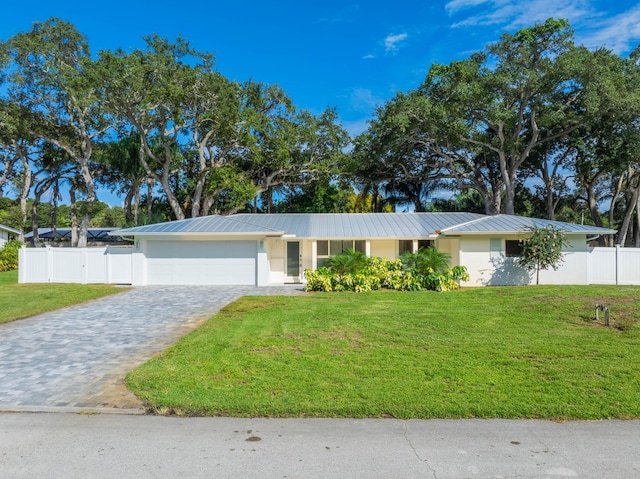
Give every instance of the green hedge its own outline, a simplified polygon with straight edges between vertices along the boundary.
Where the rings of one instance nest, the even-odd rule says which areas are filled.
[[[0,272],[18,269],[18,253],[22,243],[18,241],[12,241],[5,244],[3,248],[0,249]]]
[[[305,276],[307,280],[306,291],[339,292],[344,291],[365,292],[384,288],[403,291],[417,291],[422,290],[445,291],[459,288],[459,282],[468,280],[469,276],[464,266],[457,266],[442,272],[439,272],[429,268],[422,274],[406,270],[401,259],[393,260],[376,257],[367,258],[366,263],[362,269],[354,273],[341,274],[329,268],[323,267],[314,270],[305,270]]]

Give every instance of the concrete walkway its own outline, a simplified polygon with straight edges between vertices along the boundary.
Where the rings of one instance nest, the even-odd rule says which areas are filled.
[[[300,294],[300,287],[182,287],[141,287],[79,305],[2,325],[0,329],[0,410],[47,410],[51,408],[105,408],[138,409],[143,406],[134,395],[125,388],[123,380],[126,373],[172,344],[222,307],[243,295]]]

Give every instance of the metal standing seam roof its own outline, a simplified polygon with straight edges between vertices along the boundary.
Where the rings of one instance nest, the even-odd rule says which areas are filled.
[[[450,227],[441,232],[446,235],[465,233],[470,234],[513,233],[519,233],[531,227],[546,227],[551,226],[568,233],[593,235],[610,234],[614,234],[616,230],[587,225],[581,225],[557,221],[501,214],[493,216],[484,216],[474,221]]]
[[[281,235],[285,232],[269,227],[264,227],[237,221],[234,216],[225,216],[214,215],[208,216],[168,222],[123,229],[111,232],[112,234],[120,236],[135,236],[171,234],[248,234]]]
[[[277,236],[290,235],[299,238],[325,238],[329,239],[352,238],[406,239],[432,237],[441,234],[449,235],[463,233],[467,234],[518,233],[530,226],[541,226],[552,225],[569,233],[594,234],[613,234],[615,230],[560,222],[506,215],[489,216],[473,213],[449,212],[451,213],[335,213],[303,214],[299,213],[281,214],[251,214],[245,213],[228,216],[209,216],[131,228],[112,232],[112,234],[122,236],[189,235],[207,234],[220,235],[254,235]]]
[[[238,214],[233,216],[240,221],[263,226],[271,225],[283,230],[288,234],[301,238],[329,238],[333,239],[346,238],[385,238],[394,239],[405,238],[410,239],[436,235],[438,230],[445,227],[462,223],[483,216],[477,214],[467,213],[335,213],[323,213],[319,214]]]

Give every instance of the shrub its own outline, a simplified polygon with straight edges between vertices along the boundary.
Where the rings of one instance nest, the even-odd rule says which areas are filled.
[[[339,260],[340,268],[324,267],[319,268],[315,271],[309,270],[304,271],[307,280],[306,291],[337,292],[346,291],[363,292],[376,290],[383,288],[404,291],[416,291],[423,290],[446,291],[458,288],[460,281],[468,280],[469,276],[464,266],[459,266],[441,271],[422,265],[422,269],[405,267],[401,260],[389,260],[385,258],[373,257],[365,258],[364,266],[354,272],[343,272],[348,270],[342,267],[344,260]],[[447,258],[447,266],[449,260],[448,255],[444,254]]]
[[[14,270],[18,268],[18,258],[19,250],[22,244],[21,242],[17,241],[10,241],[4,245],[4,247],[0,249],[0,271],[5,271]]]
[[[451,256],[444,252],[438,250],[432,247],[420,249],[417,253],[406,252],[402,254],[400,258],[404,269],[415,274],[426,275],[433,271],[441,273],[447,272],[451,260]]]
[[[348,249],[341,254],[330,257],[328,261],[328,268],[341,275],[349,273],[358,273],[365,268],[367,261],[366,255],[361,252],[352,249]]]

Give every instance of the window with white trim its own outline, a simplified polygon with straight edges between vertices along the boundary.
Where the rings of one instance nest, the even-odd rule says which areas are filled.
[[[329,257],[341,254],[350,249],[366,254],[366,240],[317,240],[316,245],[317,267],[326,266]]]

